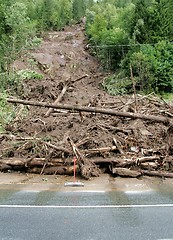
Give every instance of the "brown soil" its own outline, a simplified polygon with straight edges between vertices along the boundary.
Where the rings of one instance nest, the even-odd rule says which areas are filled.
[[[72,146],[68,140],[69,136],[86,161],[80,162],[84,164],[95,161],[103,171],[110,172],[116,164],[128,159],[132,160],[147,156],[151,157],[156,156],[156,159],[143,165],[135,164],[129,165],[128,168],[136,170],[142,169],[157,170],[166,170],[171,173],[173,169],[173,130],[169,125],[152,121],[139,119],[122,118],[114,116],[100,114],[70,112],[65,110],[53,111],[48,118],[45,115],[48,109],[39,107],[29,106],[25,108],[21,105],[16,106],[16,117],[13,122],[6,127],[6,134],[0,135],[0,143],[1,147],[0,151],[1,167],[2,171],[16,170],[40,173],[50,173],[67,174],[73,172],[64,167],[70,165],[75,154],[72,150]],[[25,100],[40,101],[51,103],[55,101],[61,92],[64,86],[68,83],[68,87],[60,103],[65,104],[105,108],[123,112],[137,113],[147,115],[165,116],[171,119],[173,115],[173,107],[169,104],[153,95],[143,96],[137,95],[137,106],[135,103],[134,96],[111,96],[103,90],[101,84],[107,74],[102,71],[97,59],[90,55],[88,51],[85,47],[86,43],[83,26],[79,24],[65,28],[63,31],[47,33],[40,47],[14,63],[14,67],[18,70],[23,69],[30,69],[41,73],[45,76],[42,80],[34,79],[24,81],[22,91],[21,98]],[[25,164],[21,166],[6,162],[7,159],[24,159]],[[108,147],[117,146],[116,150],[109,150],[93,152],[85,152],[88,150]],[[34,167],[29,164],[34,158],[39,159],[44,159],[42,164],[35,164]],[[63,147],[68,151],[62,151],[49,146],[50,145],[44,143],[50,143],[57,147]],[[89,177],[98,173],[93,172],[93,168],[88,168],[89,173]],[[53,159],[62,159],[57,164],[53,164]],[[28,59],[32,59],[32,67],[28,60]],[[24,117],[24,112],[28,113]],[[109,159],[108,163],[104,162]]]

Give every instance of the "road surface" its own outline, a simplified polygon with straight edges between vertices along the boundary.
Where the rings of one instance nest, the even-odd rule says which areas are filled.
[[[7,185],[0,188],[0,239],[5,240],[55,240],[115,240],[169,240],[173,239],[173,192],[170,187],[168,190],[164,185],[159,183],[156,188],[152,187],[139,187],[141,183],[136,185],[137,187],[133,188],[126,183],[127,188],[100,188],[95,186],[89,189],[86,185],[84,188],[64,188],[56,190],[56,188],[43,190],[37,188],[29,189],[22,187],[17,188]]]

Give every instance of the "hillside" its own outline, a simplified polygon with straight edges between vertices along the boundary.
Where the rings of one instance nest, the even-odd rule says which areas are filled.
[[[71,110],[46,108],[27,104],[27,106],[16,104],[16,116],[13,122],[6,127],[6,133],[0,135],[0,167],[1,171],[20,171],[45,174],[73,174],[73,161],[75,156],[77,159],[77,164],[78,174],[87,179],[93,176],[97,176],[102,172],[107,172],[114,175],[138,177],[144,175],[152,175],[169,177],[173,177],[173,129],[172,124],[173,110],[173,106],[163,100],[158,98],[153,94],[146,96],[139,95],[135,96],[110,96],[103,89],[101,84],[107,75],[102,69],[97,60],[91,55],[86,47],[86,43],[83,24],[79,24],[70,26],[59,32],[52,32],[45,34],[44,40],[39,48],[29,52],[26,56],[14,62],[14,67],[17,71],[28,69],[43,74],[43,79],[27,79],[22,83],[21,99],[34,102],[44,102],[50,104],[64,104],[72,106]],[[84,106],[89,108],[93,107],[107,109],[117,113],[124,113],[119,116],[116,114],[79,111],[75,111],[73,106]]]

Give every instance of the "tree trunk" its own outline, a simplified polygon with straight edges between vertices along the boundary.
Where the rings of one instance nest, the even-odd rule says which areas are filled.
[[[36,106],[52,108],[59,109],[65,109],[75,111],[73,110],[78,111],[91,112],[104,114],[117,116],[122,117],[130,118],[134,119],[138,118],[140,119],[149,120],[153,121],[173,124],[170,118],[160,116],[150,115],[136,114],[125,112],[121,112],[115,111],[111,109],[107,109],[92,107],[88,107],[75,105],[71,106],[73,105],[58,104],[56,105],[43,102],[29,101],[17,99],[13,99],[7,98],[7,101],[11,103],[16,103],[20,104]]]

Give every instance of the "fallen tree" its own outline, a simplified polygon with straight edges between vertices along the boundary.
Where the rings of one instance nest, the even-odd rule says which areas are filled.
[[[139,118],[140,119],[149,120],[153,121],[160,122],[167,124],[173,125],[172,119],[167,117],[158,116],[152,115],[146,115],[134,113],[127,112],[123,112],[115,111],[111,109],[106,109],[94,107],[90,107],[74,105],[60,104],[51,104],[43,102],[31,101],[23,100],[19,99],[15,99],[7,98],[7,101],[10,103],[16,103],[20,104],[27,105],[42,107],[57,109],[64,109],[73,111],[86,112],[98,113],[116,116],[127,118],[135,119]]]

